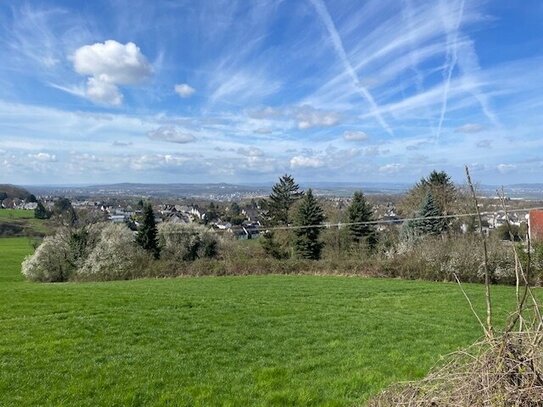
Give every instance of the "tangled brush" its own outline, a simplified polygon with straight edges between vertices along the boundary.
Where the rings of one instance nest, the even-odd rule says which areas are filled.
[[[485,335],[483,340],[462,351],[456,352],[445,358],[447,362],[420,381],[396,385],[388,389],[369,402],[368,406],[375,407],[543,407],[543,320],[540,306],[530,287],[530,241],[528,236],[527,242],[528,262],[523,268],[514,246],[516,285],[516,310],[510,317],[502,333],[495,334],[492,323],[492,304],[490,292],[490,281],[491,277],[488,267],[485,235],[480,231],[483,240],[485,279],[485,295],[487,310],[485,324],[475,311],[470,300],[457,278],[458,283]],[[467,167],[467,177],[478,213],[479,207]],[[502,194],[503,208],[507,216],[505,201]],[[479,213],[479,225],[483,224]]]
[[[540,338],[532,337],[527,331],[505,334],[498,338],[485,340],[472,346],[466,350],[452,354],[447,359],[447,363],[421,381],[395,386],[387,390],[369,403],[371,407],[399,406],[412,407],[442,407],[446,406],[465,407],[481,407],[485,406],[500,407],[530,407],[543,406],[543,351]]]

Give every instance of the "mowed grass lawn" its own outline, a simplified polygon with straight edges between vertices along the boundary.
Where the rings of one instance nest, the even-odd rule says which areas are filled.
[[[461,293],[454,284],[360,278],[309,276],[284,276],[212,277],[96,283],[39,284],[21,281],[19,269],[23,255],[31,250],[26,239],[0,239],[0,406],[269,406],[302,405],[347,406],[360,404],[392,382],[420,378],[445,354],[468,345],[480,337],[481,333]],[[495,309],[501,321],[513,304],[514,291],[509,287],[495,287]],[[478,310],[483,310],[483,286],[466,285]]]

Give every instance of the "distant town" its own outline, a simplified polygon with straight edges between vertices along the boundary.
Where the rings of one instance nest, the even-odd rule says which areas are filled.
[[[139,227],[144,201],[153,201],[156,223],[193,224],[203,224],[216,231],[225,233],[237,239],[253,239],[260,236],[265,212],[262,204],[271,190],[271,186],[250,186],[219,183],[215,184],[124,184],[89,186],[28,186],[29,197],[5,197],[0,202],[0,208],[35,211],[39,201],[49,213],[53,213],[56,204],[61,200],[67,200],[77,212],[95,220],[128,224],[134,231]],[[382,184],[316,183],[315,193],[328,209],[328,217],[323,226],[341,228],[340,213],[351,204],[353,190],[363,188],[371,203],[378,231],[393,226],[400,227],[405,217],[398,214],[397,204],[410,186],[406,184]],[[529,223],[529,213],[526,208],[543,206],[543,184],[521,184],[504,187],[507,198],[508,214],[504,213],[501,202],[496,196],[498,188],[491,186],[479,186],[478,191],[482,199],[482,230],[487,234],[505,224],[520,227]],[[466,233],[469,225],[465,222],[459,222],[460,231]]]

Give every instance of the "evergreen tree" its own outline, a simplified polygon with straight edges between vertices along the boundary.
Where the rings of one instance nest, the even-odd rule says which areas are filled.
[[[433,170],[427,177],[423,177],[404,197],[400,203],[399,208],[405,215],[410,216],[419,208],[421,202],[424,200],[429,190],[433,196],[433,199],[441,214],[452,214],[457,204],[458,192],[450,177],[446,172]]]
[[[419,210],[418,217],[424,219],[419,219],[413,222],[414,231],[419,235],[439,235],[447,228],[446,220],[442,218],[436,218],[442,215],[440,209],[435,201],[432,193],[428,191]]]
[[[292,176],[286,174],[280,178],[278,182],[272,188],[272,192],[267,200],[262,200],[259,205],[266,215],[264,219],[265,226],[287,226],[289,223],[289,213],[292,206],[303,194],[299,187],[295,182]],[[260,241],[265,252],[275,258],[284,258],[288,257],[288,251],[284,244],[289,245],[285,240],[290,240],[288,232],[279,233],[279,242],[276,235],[272,229],[264,233],[263,237]]]
[[[141,226],[139,228],[136,238],[136,242],[144,249],[153,255],[155,259],[159,259],[160,252],[158,244],[158,234],[153,210],[152,205],[149,203],[144,206],[143,219]]]
[[[277,240],[273,231],[265,231],[262,235],[260,242],[262,247],[266,254],[276,259],[284,259],[288,258],[289,254],[281,245]]]
[[[295,219],[295,225],[301,227],[295,230],[295,251],[299,257],[309,259],[316,260],[320,259],[321,252],[323,244],[319,239],[321,228],[315,225],[320,225],[324,220],[324,215],[323,210],[313,195],[312,191],[310,188],[302,199],[298,208]]]
[[[299,199],[304,193],[300,191],[298,183],[297,185],[292,176],[285,174],[284,176],[280,177],[279,182],[272,187],[272,192],[269,198],[268,210],[269,222],[271,226],[282,225],[288,225],[289,221],[289,211],[295,201]]]
[[[72,227],[76,225],[78,220],[77,214],[75,210],[72,205],[71,201],[67,198],[61,197],[55,201],[53,208],[53,212],[56,217],[63,225]]]
[[[38,202],[37,206],[34,211],[34,217],[37,219],[48,219],[49,217],[49,213],[41,202]]]
[[[354,242],[358,244],[365,241],[371,248],[374,247],[377,241],[375,229],[372,225],[360,224],[359,223],[373,221],[373,211],[370,205],[365,198],[362,192],[355,192],[351,203],[348,209],[348,223],[355,223],[349,226],[349,230],[351,238]]]
[[[206,224],[215,220],[219,219],[220,213],[219,215],[219,210],[218,206],[213,203],[215,202],[210,202],[208,209],[205,212],[204,223]]]
[[[230,212],[231,216],[239,216],[241,213],[241,208],[237,202],[232,202],[229,209],[229,214]]]

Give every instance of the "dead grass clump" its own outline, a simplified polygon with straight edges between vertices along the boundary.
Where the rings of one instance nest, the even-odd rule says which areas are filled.
[[[445,406],[466,407],[522,407],[530,407],[543,406],[543,349],[540,335],[532,336],[528,331],[505,334],[498,338],[487,339],[470,347],[466,350],[449,355],[446,359],[447,363],[419,382],[409,383],[392,387],[370,402],[368,406],[375,407],[403,406],[414,407],[441,407]]]
[[[512,251],[515,261],[514,273],[516,282],[516,310],[511,316],[502,332],[496,333],[493,326],[492,303],[490,284],[493,276],[488,260],[487,242],[481,229],[483,251],[483,266],[485,280],[486,322],[476,313],[469,298],[455,275],[457,281],[485,335],[483,340],[463,351],[453,353],[446,358],[446,363],[420,381],[393,386],[369,402],[370,407],[507,407],[543,407],[543,319],[540,306],[530,287],[531,257],[531,246],[529,237],[527,243],[527,260],[525,268],[519,258],[517,248],[513,246]],[[466,166],[467,179],[471,190],[480,225],[482,224],[475,192]],[[506,212],[505,200],[501,201]]]

